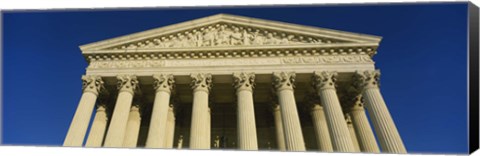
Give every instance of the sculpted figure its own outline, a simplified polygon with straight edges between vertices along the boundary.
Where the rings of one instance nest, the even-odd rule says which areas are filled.
[[[179,40],[179,43],[180,47],[190,47],[190,40],[184,35],[178,35],[180,36],[178,40]]]
[[[188,33],[188,38],[187,36],[188,40],[188,47],[198,47],[196,46],[197,44],[197,39],[194,33]]]
[[[203,43],[203,36],[202,32],[197,31],[195,34],[195,37],[194,35],[196,42],[196,46],[198,47],[202,47]]]
[[[258,29],[254,34],[253,37],[254,38],[253,43],[256,45],[263,45],[264,41],[265,41],[264,37],[260,34],[259,33]]]
[[[144,47],[149,48],[153,47],[156,45],[152,42],[150,41],[152,40],[147,40],[146,42],[146,46]]]
[[[174,36],[172,40],[173,44],[173,47],[181,47],[182,46],[181,39],[180,41],[179,37]]]
[[[172,47],[173,45],[173,41],[169,38],[165,38],[164,36],[163,40],[164,39],[162,43],[163,43],[163,47]]]
[[[282,44],[287,44],[291,42],[293,40],[294,36],[292,35],[288,35],[287,37],[282,39]]]
[[[206,33],[204,37],[205,42],[204,42],[206,45],[213,46],[215,45],[216,33],[216,29],[210,26]]]
[[[252,37],[253,39],[253,35],[248,32],[246,31],[248,30],[244,30],[242,36],[243,41],[243,45],[249,45],[253,44],[251,42]]]
[[[155,38],[153,41],[153,43],[156,45],[153,47],[162,47],[162,44],[160,38]]]
[[[219,148],[220,146],[220,137],[217,135],[215,138],[214,143],[213,147],[214,145],[214,148]]]
[[[126,48],[131,49],[137,48],[137,46],[135,44],[131,44]]]
[[[183,135],[180,135],[179,138],[177,145],[177,149],[181,149],[183,145]]]
[[[239,28],[235,27],[237,28],[234,28],[234,32],[231,35],[230,40],[230,44],[233,45],[238,45],[242,44],[242,33],[241,33]]]
[[[230,41],[230,37],[232,33],[232,32],[226,29],[226,26],[222,25],[220,28],[220,31],[218,33],[217,45],[231,45]]]
[[[272,33],[268,33],[267,36],[267,40],[266,38],[265,44],[271,44],[269,45],[273,44],[277,44],[278,43],[278,39],[274,37]]]

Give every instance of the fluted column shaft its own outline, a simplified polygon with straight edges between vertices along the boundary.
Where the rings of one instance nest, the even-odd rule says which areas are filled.
[[[141,116],[140,105],[141,104],[137,103],[131,107],[130,112],[128,119],[123,146],[126,147],[136,147],[137,145],[138,137],[140,128],[141,120]]]
[[[359,152],[361,151],[360,148],[357,138],[355,131],[354,125],[352,123],[351,118],[349,114],[346,114],[345,116],[346,118],[347,126],[349,130],[350,136],[351,136],[355,151],[355,152]]]
[[[209,108],[208,103],[209,93],[211,86],[211,74],[192,74],[191,77],[193,81],[191,85],[193,90],[193,96],[192,117],[191,121],[190,144],[189,148],[194,149],[210,149],[210,118]]]
[[[356,102],[352,108],[350,114],[351,114],[352,122],[355,128],[356,135],[359,143],[360,148],[362,152],[375,153],[379,153],[380,151],[373,132],[370,125],[363,107],[363,103],[361,103],[361,97],[357,97]]]
[[[328,125],[330,136],[332,140],[332,144],[335,151],[342,152],[354,152],[355,150],[342,110],[339,100],[336,93],[335,86],[337,72],[323,72],[315,72],[313,78],[315,87],[320,98],[320,102],[322,103],[326,117]]]
[[[173,106],[170,106],[168,110],[167,121],[167,127],[165,143],[166,146],[164,147],[169,148],[173,148],[174,137],[175,125],[175,115]]]
[[[237,124],[238,130],[238,145],[239,149],[244,150],[258,150],[256,128],[255,117],[253,96],[252,94],[253,92],[255,76],[253,73],[245,73],[234,73],[233,77],[235,81],[234,85],[236,89],[237,99],[237,115],[238,120]]]
[[[285,141],[287,150],[292,151],[304,151],[306,150],[302,132],[299,118],[295,100],[293,89],[293,84],[295,80],[295,73],[290,73],[282,72],[280,73],[274,73],[273,76],[274,87],[276,90],[277,95],[279,104],[281,108],[280,111],[281,112]]]
[[[323,109],[323,107],[318,104],[313,104],[311,110],[311,114],[315,132],[316,134],[316,138],[318,147],[320,151],[327,152],[333,152],[333,147],[332,145],[330,136],[327,123]]]
[[[405,147],[392,118],[389,112],[382,96],[379,90],[378,84],[380,73],[377,71],[366,71],[362,72],[357,72],[355,75],[357,85],[356,86],[363,91],[362,95],[365,101],[365,106],[369,112],[370,118],[372,122],[382,149],[382,151],[389,153],[406,153]]]
[[[152,112],[150,124],[146,144],[147,148],[166,148],[166,133],[167,129],[166,129],[168,117],[168,111],[170,102],[170,98],[171,92],[174,86],[174,79],[173,75],[169,74],[169,75],[165,74],[153,75],[154,81],[154,88],[156,92]]]
[[[209,138],[210,141],[207,143],[209,143],[208,147],[210,148],[212,147],[211,144],[212,137],[211,136],[211,119],[212,111],[210,107],[210,104],[208,108],[208,113],[207,118],[208,116],[208,120],[205,121],[206,125],[206,127],[207,131],[206,129],[207,133],[208,131],[206,139],[207,138]]]
[[[127,124],[130,112],[130,107],[131,107],[134,94],[138,89],[138,82],[136,76],[122,75],[117,76],[118,82],[119,95],[118,95],[111,121],[108,130],[104,146],[107,147],[122,147],[123,145],[125,134]]]
[[[101,147],[103,142],[103,141],[106,131],[108,119],[105,105],[98,105],[98,107],[96,110],[95,116],[89,133],[87,141],[85,146],[88,147]]]
[[[281,116],[280,107],[278,104],[274,104],[273,109],[273,114],[275,122],[276,137],[278,149],[281,151],[286,151],[286,147],[285,143],[283,127],[282,120]]]
[[[102,79],[98,76],[82,76],[83,86],[83,93],[75,113],[64,141],[63,146],[82,146],[89,124],[96,101],[99,93],[103,87],[103,83]]]

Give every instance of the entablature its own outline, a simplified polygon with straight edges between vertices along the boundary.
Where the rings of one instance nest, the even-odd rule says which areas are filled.
[[[161,59],[190,59],[213,58],[233,58],[240,57],[244,58],[271,57],[296,56],[313,56],[328,55],[347,54],[352,55],[365,54],[371,57],[375,54],[378,46],[378,43],[364,43],[360,44],[356,43],[348,43],[350,44],[326,45],[287,45],[265,46],[245,46],[223,47],[193,48],[181,48],[159,49],[134,49],[112,50],[108,50],[86,51],[83,53],[88,62],[100,60],[138,60]]]

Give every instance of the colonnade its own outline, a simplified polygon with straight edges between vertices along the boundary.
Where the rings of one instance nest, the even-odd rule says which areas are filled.
[[[309,107],[319,151],[330,152],[360,152],[379,153],[380,151],[390,153],[406,153],[406,150],[381,94],[380,93],[378,83],[380,75],[378,71],[357,71],[352,78],[352,85],[358,90],[358,96],[355,97],[353,107],[346,113],[342,108],[336,90],[336,81],[337,73],[332,71],[317,71],[313,73],[312,83],[320,100]],[[83,93],[64,142],[64,146],[82,146],[93,110],[97,103],[97,108],[90,132],[85,147],[136,147],[141,120],[141,114],[142,105],[134,100],[134,96],[141,90],[136,75],[118,75],[118,95],[111,119],[108,119],[107,108],[103,102],[97,102],[97,98],[104,90],[102,78],[98,76],[83,76]],[[305,151],[306,149],[294,94],[295,80],[296,76],[295,72],[274,72],[272,76],[273,88],[278,99],[273,108],[273,115],[275,124],[278,149],[288,151]],[[145,148],[172,148],[175,123],[174,108],[171,104],[170,97],[175,88],[174,76],[170,74],[153,75],[154,82],[155,96]],[[258,150],[253,93],[255,89],[255,73],[240,72],[232,75],[237,98],[237,138],[238,148],[242,150]],[[209,100],[209,95],[212,88],[212,75],[207,73],[197,73],[190,76],[192,81],[191,86],[193,93],[192,115],[190,128],[189,149],[210,149],[211,127]],[[364,104],[367,109],[377,137],[375,137],[366,115]],[[375,138],[379,139],[379,147]]]

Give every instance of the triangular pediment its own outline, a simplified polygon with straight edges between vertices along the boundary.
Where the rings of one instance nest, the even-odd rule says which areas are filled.
[[[238,16],[222,14],[216,15],[185,22],[128,35],[80,46],[82,51],[128,50],[133,49],[137,50],[164,49],[201,48],[224,47],[258,47],[281,46],[300,46],[348,44],[378,44],[382,37],[353,33],[333,30],[299,25]]]

